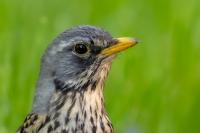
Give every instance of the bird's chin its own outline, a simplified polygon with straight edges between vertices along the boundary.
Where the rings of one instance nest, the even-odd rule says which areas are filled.
[[[102,60],[102,64],[112,63],[113,59],[117,56],[116,55],[112,55],[110,56],[109,56],[105,58]]]

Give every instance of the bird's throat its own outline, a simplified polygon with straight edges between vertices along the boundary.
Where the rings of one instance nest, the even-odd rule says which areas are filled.
[[[80,91],[81,90],[72,90],[68,91],[56,90],[52,97],[51,98],[48,111],[49,110],[48,114],[50,118],[55,120],[59,122],[64,128],[65,126],[66,131],[76,132],[101,133],[107,132],[108,133],[112,133],[113,131],[112,125],[105,111],[104,105],[103,90],[104,82],[107,76],[108,69],[106,65],[98,74],[98,81],[95,86],[91,83],[86,86],[87,88]]]

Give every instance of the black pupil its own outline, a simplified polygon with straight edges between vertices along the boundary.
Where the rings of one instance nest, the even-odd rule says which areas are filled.
[[[83,44],[76,44],[75,48],[75,52],[77,52],[79,54],[83,54],[87,52],[87,47]]]

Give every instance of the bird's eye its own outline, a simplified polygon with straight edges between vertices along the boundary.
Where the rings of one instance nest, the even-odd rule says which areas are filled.
[[[74,48],[74,51],[79,54],[85,54],[88,50],[87,46],[84,44],[76,44]]]

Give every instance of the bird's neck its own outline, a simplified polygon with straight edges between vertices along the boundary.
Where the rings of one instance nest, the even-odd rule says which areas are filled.
[[[65,130],[70,130],[76,132],[86,132],[91,133],[89,132],[97,133],[95,132],[101,133],[99,132],[105,133],[103,132],[111,133],[113,132],[112,125],[108,117],[106,111],[105,113],[104,102],[103,91],[104,81],[107,76],[107,73],[109,69],[106,65],[98,74],[98,82],[94,82],[96,83],[96,85],[92,84],[92,83],[87,86],[87,88],[82,91],[75,90],[65,91],[59,90],[55,91],[55,92],[51,98],[49,108],[49,113],[53,119],[59,120],[67,129]]]
[[[88,90],[83,93],[84,92],[69,92],[66,94],[61,93],[63,92],[56,92],[52,98],[50,107],[49,112],[50,110],[49,115],[55,120],[59,121],[60,124],[65,127],[66,130],[73,132],[86,132],[90,133],[91,132],[96,133],[96,132],[100,133],[100,132],[104,133],[105,132],[112,133],[113,129],[112,130],[112,125],[108,117],[106,111],[105,113],[104,103],[102,91],[98,91]]]

